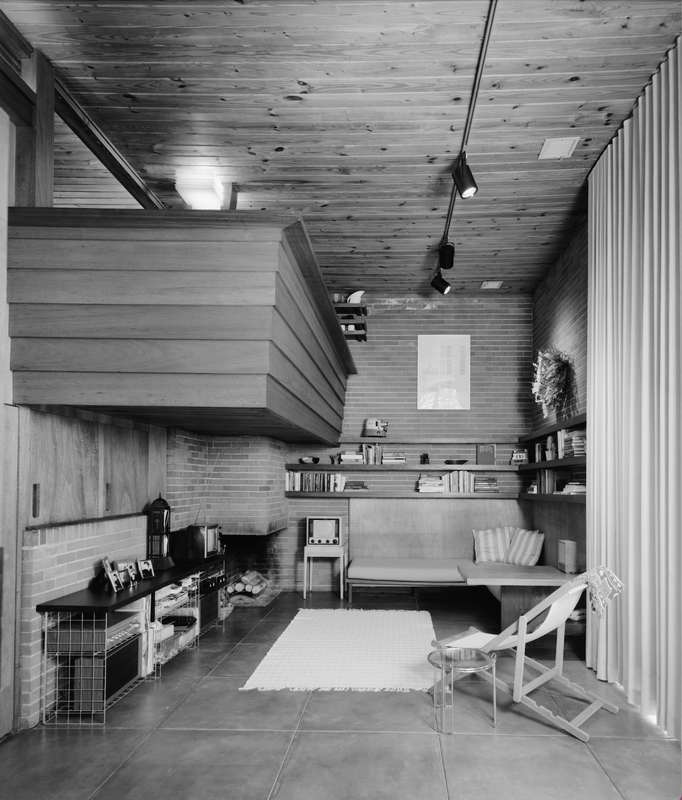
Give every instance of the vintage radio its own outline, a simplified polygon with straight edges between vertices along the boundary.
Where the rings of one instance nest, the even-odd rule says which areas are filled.
[[[342,544],[342,517],[308,517],[306,529],[306,545],[337,545]]]

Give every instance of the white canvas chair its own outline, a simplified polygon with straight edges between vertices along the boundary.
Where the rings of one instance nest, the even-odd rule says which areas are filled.
[[[498,635],[486,633],[474,628],[444,640],[431,642],[437,649],[458,648],[474,648],[494,655],[500,651],[515,650],[515,667],[513,684],[509,684],[497,677],[496,684],[499,689],[511,695],[514,702],[523,704],[544,718],[583,741],[587,742],[590,736],[580,728],[601,707],[614,714],[619,710],[617,706],[601,699],[563,676],[563,652],[566,621],[576,606],[583,592],[589,585],[588,577],[583,575],[567,582]],[[581,698],[591,703],[571,721],[554,714],[547,708],[538,704],[527,695],[551,679],[569,688]],[[554,667],[547,667],[526,655],[526,644],[554,631],[557,635]],[[528,667],[541,674],[524,684],[524,667]],[[491,682],[493,678],[487,673],[482,673],[482,677]]]

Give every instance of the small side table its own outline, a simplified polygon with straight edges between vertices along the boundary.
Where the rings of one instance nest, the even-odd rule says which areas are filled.
[[[309,585],[312,592],[313,568],[313,563],[315,558],[335,558],[339,559],[340,578],[340,598],[344,599],[344,593],[345,575],[348,559],[347,545],[343,544],[336,545],[306,545],[304,548],[304,573],[303,598],[306,598]]]
[[[442,733],[453,734],[454,702],[454,686],[456,673],[462,674],[491,671],[493,694],[493,726],[496,727],[497,718],[496,703],[496,654],[488,654],[476,649],[451,647],[441,650],[434,651],[428,655],[428,660],[434,668],[433,707],[433,719],[435,729]],[[446,708],[450,705],[449,726],[447,722]]]

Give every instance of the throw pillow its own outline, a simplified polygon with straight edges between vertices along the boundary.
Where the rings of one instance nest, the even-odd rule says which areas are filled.
[[[475,563],[488,562],[502,562],[511,542],[511,536],[513,529],[509,526],[485,530],[473,531],[475,555]]]
[[[526,566],[533,566],[538,562],[544,541],[544,534],[537,531],[532,531],[518,528],[513,531],[510,545],[504,556],[503,561],[510,564]]]

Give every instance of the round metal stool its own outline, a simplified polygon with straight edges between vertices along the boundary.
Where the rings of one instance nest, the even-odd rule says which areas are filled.
[[[493,726],[496,726],[497,717],[496,704],[496,655],[469,648],[446,648],[448,649],[433,651],[428,655],[428,659],[434,669],[433,702],[433,717],[434,727],[438,732],[453,734],[454,706],[454,691],[455,675],[490,671],[492,677],[493,699]],[[449,705],[449,726],[446,709]]]

